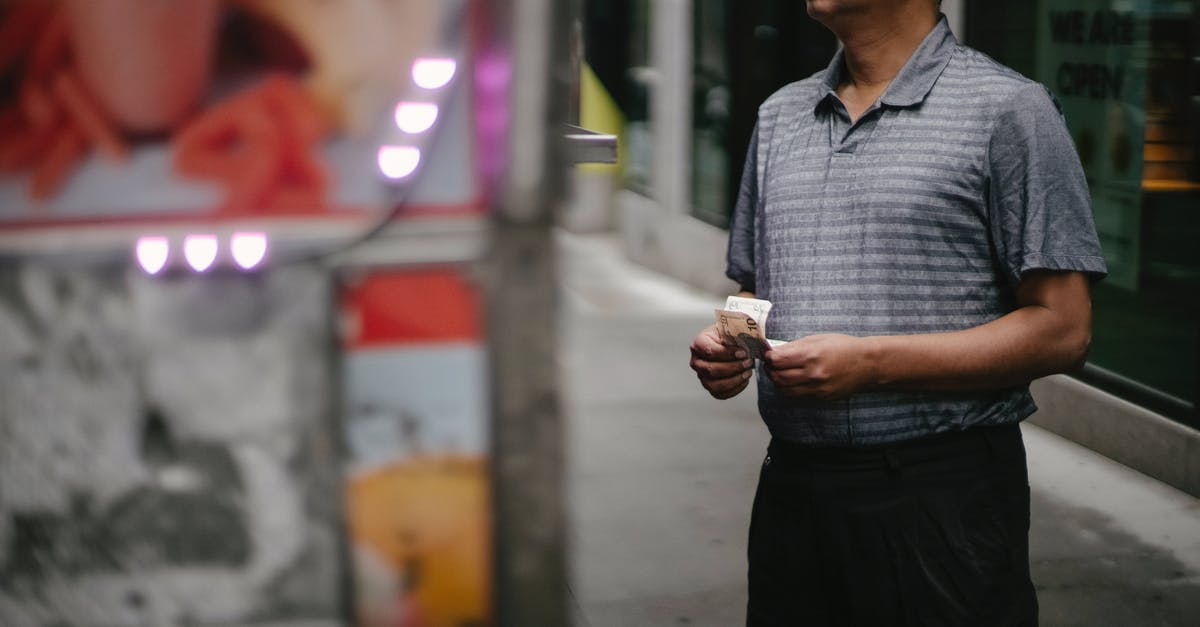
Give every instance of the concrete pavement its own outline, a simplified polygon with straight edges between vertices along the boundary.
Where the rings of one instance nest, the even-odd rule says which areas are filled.
[[[562,358],[568,418],[569,512],[572,523],[572,590],[576,624],[588,627],[625,627],[682,625],[728,627],[743,623],[745,597],[745,546],[750,504],[768,436],[755,411],[753,388],[732,401],[713,401],[699,387],[687,365],[687,347],[695,332],[707,324],[724,296],[701,293],[625,261],[610,237],[560,234],[563,290]],[[1031,556],[1044,627],[1191,627],[1200,623],[1200,501],[1031,425],[1025,425],[1032,490]]]

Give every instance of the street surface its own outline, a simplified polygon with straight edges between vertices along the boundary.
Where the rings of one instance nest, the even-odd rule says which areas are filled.
[[[699,292],[624,260],[613,237],[560,234],[562,328],[561,355],[568,434],[568,504],[572,536],[572,606],[579,627],[660,627],[676,625],[731,627],[743,624],[745,601],[745,543],[751,499],[768,437],[755,409],[753,386],[733,401],[715,401],[704,392],[687,366],[690,340],[712,317],[726,296]],[[1025,424],[1032,490],[1031,560],[1041,608],[1041,627],[1193,627],[1200,624],[1200,501],[1039,428]]]

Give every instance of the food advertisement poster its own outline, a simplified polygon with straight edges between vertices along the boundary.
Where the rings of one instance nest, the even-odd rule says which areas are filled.
[[[490,625],[491,565],[489,474],[487,470],[488,430],[488,383],[481,294],[459,268],[398,271],[376,271],[344,281],[341,295],[344,359],[344,437],[346,453],[345,507],[352,562],[355,615],[363,627],[461,627]]]
[[[414,90],[408,69],[421,56],[443,48],[447,24],[460,24],[466,2],[363,0],[173,0],[0,0],[0,242],[47,230],[180,221],[273,223],[369,221],[395,203],[377,164],[378,149],[398,101]],[[459,211],[479,208],[471,158],[470,93],[462,79],[446,89],[451,93],[408,203],[428,209]]]
[[[1060,103],[1088,179],[1098,231],[1110,273],[1105,282],[1136,290],[1139,270],[1143,165],[1142,147],[1146,120],[1144,104],[1149,46],[1144,19],[1140,21],[1133,2],[1113,2],[1109,0],[1042,0],[1039,6],[1037,79],[1051,89]]]

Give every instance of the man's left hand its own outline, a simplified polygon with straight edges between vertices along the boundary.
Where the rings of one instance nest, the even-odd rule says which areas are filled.
[[[830,399],[848,396],[870,384],[873,378],[872,343],[869,339],[837,334],[820,334],[806,337],[778,346],[767,352],[763,358],[766,374],[781,393],[792,397]]]

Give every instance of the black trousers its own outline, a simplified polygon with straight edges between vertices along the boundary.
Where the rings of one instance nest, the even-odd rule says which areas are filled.
[[[1037,601],[1030,577],[1028,552],[1029,494],[1024,445],[1017,424],[996,427],[976,428],[883,447],[811,449],[773,440],[762,468],[750,526],[748,626],[827,627],[1036,627]]]

